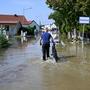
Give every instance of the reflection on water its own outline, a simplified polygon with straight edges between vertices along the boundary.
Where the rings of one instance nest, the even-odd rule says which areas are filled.
[[[3,66],[3,69],[1,69],[0,70],[0,71],[4,71],[2,70],[4,69],[8,69],[6,68],[11,67],[9,68],[13,67],[15,65],[20,65],[18,64],[23,63],[27,60],[32,58],[32,56],[33,58],[35,54],[36,57],[40,57],[40,53],[37,53],[36,50],[39,51],[40,51],[38,47],[37,46],[37,41],[33,39],[29,38],[26,42],[25,40],[22,44],[20,37],[19,39],[15,39],[14,37],[13,42],[13,44],[10,48],[6,49],[0,50],[0,64],[1,62],[0,66]]]
[[[21,40],[22,45],[24,42],[25,41],[27,41],[27,38],[26,37],[22,37]]]
[[[90,90],[90,51],[90,46],[88,45],[84,45],[83,49],[82,46],[82,44],[68,44],[63,48],[61,48],[57,46],[58,56],[59,54],[59,59],[58,63],[45,62],[40,59],[41,57],[41,47],[39,46],[39,42],[38,42],[35,40],[24,41],[23,43],[20,43],[20,40],[17,40],[13,46],[6,50],[2,50],[2,52],[0,52],[0,61],[1,61],[7,64],[0,66],[0,90]]]
[[[73,62],[82,63],[90,63],[89,59],[90,61],[90,46],[88,45],[84,45],[83,49],[82,47],[82,44],[78,43],[80,44],[75,43],[77,44],[66,44],[68,45],[64,48],[57,49],[59,48],[56,49],[60,51],[59,55],[62,61],[62,58],[66,59],[66,62],[68,60],[72,62],[75,61]]]

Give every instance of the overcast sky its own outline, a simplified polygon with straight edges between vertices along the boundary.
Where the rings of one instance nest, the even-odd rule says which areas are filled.
[[[50,24],[54,21],[52,20],[48,20],[48,18],[49,14],[53,11],[52,10],[48,8],[48,7],[45,3],[46,0],[1,0],[0,3],[0,14],[12,14],[10,15],[14,14],[23,15],[24,14],[28,21],[29,20],[34,20],[38,23],[41,21],[42,24]]]

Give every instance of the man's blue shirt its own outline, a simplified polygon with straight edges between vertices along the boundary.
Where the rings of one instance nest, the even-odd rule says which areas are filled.
[[[50,33],[46,32],[44,32],[41,36],[42,44],[50,44],[50,38],[52,37]]]

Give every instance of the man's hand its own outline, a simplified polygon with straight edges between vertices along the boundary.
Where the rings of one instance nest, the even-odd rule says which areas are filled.
[[[42,45],[41,41],[42,39],[40,37],[40,47]]]
[[[41,41],[40,43],[40,47],[42,45]]]

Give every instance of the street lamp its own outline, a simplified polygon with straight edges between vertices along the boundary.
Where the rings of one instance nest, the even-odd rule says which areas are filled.
[[[33,9],[30,7],[28,8],[23,8],[23,17],[25,13],[25,10]],[[23,18],[23,23],[24,21],[24,16]]]
[[[32,9],[31,7],[29,8],[23,8],[23,16],[25,11],[25,10]]]

